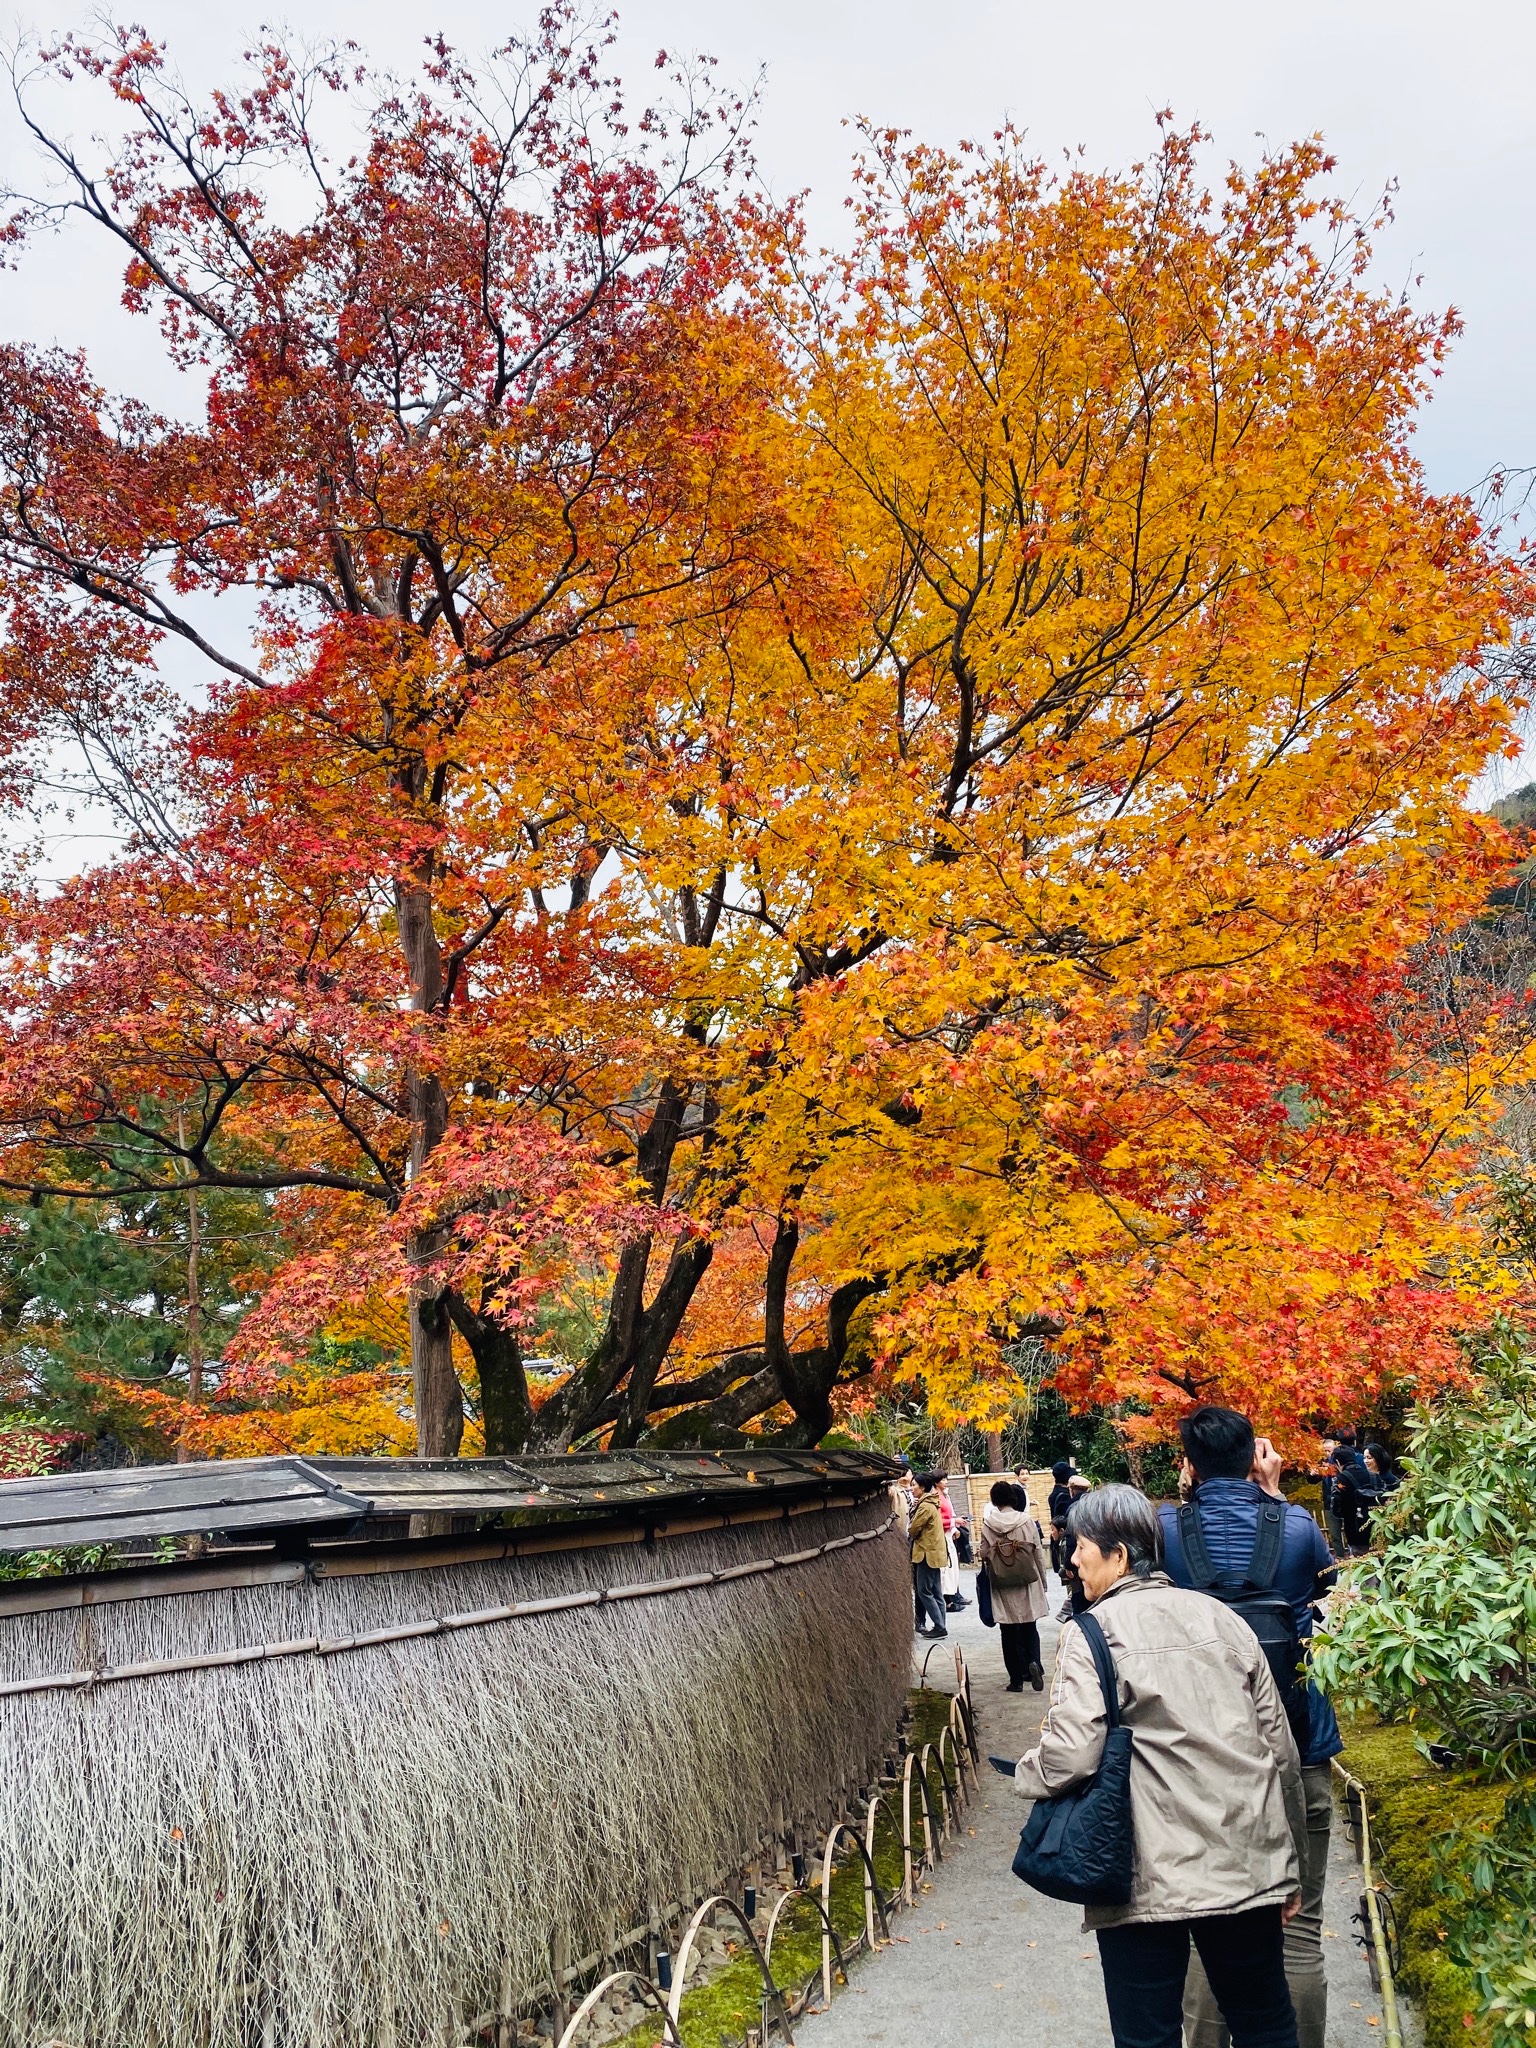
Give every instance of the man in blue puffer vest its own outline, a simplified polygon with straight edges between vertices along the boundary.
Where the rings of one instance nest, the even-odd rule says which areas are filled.
[[[1234,1410],[1207,1405],[1179,1423],[1185,1454],[1182,1478],[1191,1493],[1210,1562],[1221,1583],[1241,1584],[1254,1554],[1261,1504],[1284,1498],[1279,1484],[1282,1461],[1266,1438],[1257,1440],[1250,1420]],[[1308,1828],[1300,1910],[1285,1929],[1286,1973],[1296,2011],[1299,2048],[1324,2048],[1328,1988],[1322,1949],[1323,1902],[1332,1815],[1330,1760],[1344,1747],[1332,1707],[1315,1686],[1307,1684],[1309,1736],[1301,1757]],[[1287,1505],[1281,1554],[1272,1584],[1291,1602],[1298,1642],[1304,1646],[1313,1631],[1317,1602],[1335,1582],[1335,1562],[1322,1531],[1304,1507]],[[1185,2026],[1189,2048],[1228,2048],[1228,2034],[1199,1964],[1193,1958],[1186,1987]],[[1176,1508],[1164,1505],[1161,1514],[1167,1573],[1177,1585],[1195,1584],[1181,1541]]]

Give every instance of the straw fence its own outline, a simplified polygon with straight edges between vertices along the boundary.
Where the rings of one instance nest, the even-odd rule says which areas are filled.
[[[777,1832],[816,1833],[877,1769],[902,1713],[912,1618],[905,1552],[883,1495],[859,1505],[704,1531],[645,1546],[579,1548],[413,1569],[337,1571],[0,1617],[0,2044],[29,2048],[49,2039],[102,2048],[446,2048],[475,2013],[509,2011],[538,1997],[571,1959],[613,1955],[625,1933],[715,1889]]]

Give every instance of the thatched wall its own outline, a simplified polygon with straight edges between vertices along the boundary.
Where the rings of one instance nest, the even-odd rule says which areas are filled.
[[[777,1817],[811,1826],[871,1772],[896,1727],[906,1684],[911,1618],[905,1548],[894,1531],[792,1568],[678,1592],[476,1626],[376,1647],[0,1697],[0,2044],[26,2048],[52,2038],[90,2048],[443,2048],[466,2018],[534,1994],[550,1980],[551,1956],[598,1953],[660,1906],[691,1901],[748,1860]],[[890,1513],[883,1495],[864,1505],[628,1547],[208,1591],[0,1619],[0,1681],[370,1630],[425,1617],[724,1568],[877,1527]]]

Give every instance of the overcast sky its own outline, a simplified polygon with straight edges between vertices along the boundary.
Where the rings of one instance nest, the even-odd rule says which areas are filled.
[[[763,70],[758,161],[776,192],[811,188],[814,224],[835,236],[852,142],[843,120],[862,113],[942,143],[990,133],[1006,116],[1025,129],[1044,156],[1084,144],[1091,165],[1123,166],[1150,148],[1159,107],[1212,131],[1214,163],[1320,130],[1338,158],[1340,183],[1366,207],[1389,180],[1397,181],[1396,224],[1381,246],[1382,275],[1430,308],[1458,307],[1466,330],[1419,430],[1420,452],[1436,488],[1473,487],[1491,468],[1536,465],[1536,381],[1530,372],[1536,301],[1536,14],[1530,0],[1273,0],[1262,6],[1235,0],[1089,0],[975,0],[968,6],[838,0],[627,0],[620,17],[622,61],[644,95],[657,47],[715,54],[726,77],[746,84]],[[292,20],[306,36],[348,36],[397,69],[414,65],[424,33],[440,28],[466,53],[478,53],[533,16],[535,0],[506,9],[476,0],[307,0],[302,10],[218,0],[133,0],[121,10],[169,43],[191,83],[226,73],[245,36],[264,20]],[[102,257],[74,236],[43,245],[16,274],[0,274],[0,332],[90,347],[109,377],[147,361],[114,307],[118,286]],[[11,108],[0,108],[0,184],[34,184]],[[88,25],[89,6],[46,0],[14,16],[20,27],[48,31]]]

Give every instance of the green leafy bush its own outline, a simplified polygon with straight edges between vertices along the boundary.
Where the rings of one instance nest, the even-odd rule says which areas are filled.
[[[1494,2048],[1511,2048],[1536,2040],[1536,1952],[1531,1933],[1536,1920],[1536,1787],[1510,1797],[1498,1826],[1477,1841],[1453,1915],[1448,1944],[1453,1960],[1472,1973],[1483,2008],[1494,2020]]]
[[[1497,1328],[1478,1362],[1482,1378],[1476,1390],[1417,1413],[1411,1427],[1408,1479],[1377,1521],[1380,1552],[1348,1568],[1346,1585],[1313,1649],[1313,1674],[1336,1698],[1427,1727],[1469,1757],[1511,1772],[1536,1760],[1536,1405],[1536,1366],[1516,1330]]]
[[[1402,1985],[1413,1997],[1424,2024],[1425,2048],[1531,2048],[1536,2039],[1536,1951],[1530,1930],[1536,1922],[1536,1780],[1491,1782],[1470,1772],[1437,1770],[1423,1755],[1409,1728],[1344,1719],[1347,1764],[1366,1787],[1378,1862],[1392,1888],[1403,1949]]]

